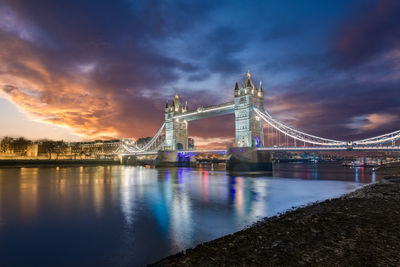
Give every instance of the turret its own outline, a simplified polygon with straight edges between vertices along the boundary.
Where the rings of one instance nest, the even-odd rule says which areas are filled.
[[[256,88],[252,80],[250,70],[248,70],[247,75],[247,77],[243,85],[243,88],[247,89],[246,88],[249,90],[256,89]]]
[[[257,95],[258,97],[263,99],[264,97],[263,88],[262,87],[262,83],[260,80],[260,86],[258,90],[258,94]]]
[[[237,81],[235,84],[234,93],[235,97],[236,96],[240,95],[240,91]]]
[[[264,141],[263,128],[263,123],[257,116],[253,109],[253,107],[263,110],[264,108],[264,102],[262,85],[260,82],[260,87],[255,86],[252,79],[250,71],[248,71],[246,79],[240,89],[236,83],[235,88],[234,106],[235,112],[235,144],[239,147],[249,147],[262,146]]]
[[[167,102],[165,113],[165,138],[164,149],[169,150],[178,150],[187,149],[188,146],[187,141],[187,132],[188,122],[181,118],[176,118],[176,116],[187,112],[188,108],[187,107],[187,101],[184,107],[179,98],[178,94],[176,94],[173,100],[171,105]]]
[[[174,111],[177,112],[181,112],[182,108],[181,102],[180,102],[178,94],[176,93],[175,97],[173,101],[174,105]]]
[[[185,104],[185,108],[182,104],[179,98],[178,94],[176,94],[173,101],[172,102],[171,106],[167,100],[166,105],[166,112],[183,113],[187,112],[187,103]]]

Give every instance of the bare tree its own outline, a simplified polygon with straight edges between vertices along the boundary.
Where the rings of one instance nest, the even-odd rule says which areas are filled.
[[[11,146],[11,144],[14,139],[10,137],[6,136],[2,138],[0,142],[0,152],[4,152],[3,153],[7,152],[7,150],[9,150]]]

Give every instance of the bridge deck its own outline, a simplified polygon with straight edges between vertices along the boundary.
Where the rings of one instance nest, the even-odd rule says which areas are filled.
[[[264,147],[256,148],[256,150],[263,151],[269,151],[274,152],[281,151],[285,151],[289,152],[294,151],[387,151],[400,152],[400,146],[369,146],[367,147],[353,147],[351,150],[347,147]],[[228,150],[224,149],[202,149],[198,150],[175,151],[184,154],[196,154],[207,153],[226,154]],[[151,151],[145,152],[127,153],[121,155],[154,155],[158,154],[158,151]]]
[[[201,107],[194,111],[192,111],[182,114],[174,116],[175,119],[183,119],[187,121],[197,120],[214,116],[224,115],[227,114],[234,113],[234,105],[233,101],[229,102],[219,105],[207,107]]]
[[[343,146],[337,147],[265,147],[257,148],[257,150],[266,151],[350,151],[400,151],[400,146],[374,146],[358,147],[354,147],[350,149],[347,147]]]

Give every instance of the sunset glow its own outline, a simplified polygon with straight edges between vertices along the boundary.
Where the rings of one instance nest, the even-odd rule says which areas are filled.
[[[135,5],[127,1],[105,3],[89,2],[81,6],[79,1],[67,1],[58,4],[48,1],[25,3],[5,0],[0,5],[0,96],[15,105],[24,119],[16,118],[9,127],[0,129],[0,135],[27,136],[31,134],[19,130],[26,120],[37,122],[43,137],[69,139],[90,139],[152,136],[163,120],[163,104],[178,92],[182,101],[188,101],[189,109],[216,104],[233,97],[232,92],[235,82],[245,79],[247,69],[251,69],[256,83],[263,80],[266,100],[265,108],[278,117],[292,125],[322,136],[346,138],[378,134],[396,129],[400,119],[398,83],[400,79],[398,36],[399,27],[397,17],[400,7],[397,1],[368,1],[361,6],[344,1],[334,5],[317,2],[297,8],[299,4],[292,1],[290,9],[284,9],[278,4],[255,5],[240,3],[226,4],[209,1],[187,4],[172,2],[165,7],[144,3]],[[234,124],[222,116],[191,124],[189,134],[203,146],[205,141],[221,143],[232,139]],[[62,24],[71,9],[75,9],[74,19]],[[9,104],[1,102],[3,115],[9,110]],[[215,14],[214,9],[219,9],[222,16]],[[7,120],[2,114],[0,124]],[[46,10],[40,10],[38,6],[47,6]],[[142,19],[151,16],[154,20]],[[250,13],[253,20],[247,19]]]

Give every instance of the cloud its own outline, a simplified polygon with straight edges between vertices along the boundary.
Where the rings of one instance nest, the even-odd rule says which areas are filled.
[[[343,67],[353,66],[362,63],[399,44],[400,40],[400,11],[400,2],[395,0],[385,0],[381,1],[373,1],[373,4],[369,4],[363,5],[368,7],[367,11],[357,13],[357,15],[351,16],[344,22],[338,31],[337,37],[333,44],[333,50],[337,53],[338,59],[338,64]]]
[[[14,34],[23,40],[31,42],[41,42],[40,38],[44,36],[40,31],[35,25],[35,24],[22,18],[11,9],[5,5],[0,3],[0,30],[10,33]]]
[[[348,140],[354,137],[369,137],[398,129],[397,123],[383,125],[375,128],[369,127],[366,128],[360,127],[365,124],[359,124],[354,128],[354,121],[360,121],[353,118],[361,117],[367,114],[391,114],[395,115],[400,114],[399,102],[400,92],[396,83],[379,83],[378,87],[376,83],[365,82],[361,83],[346,80],[333,82],[329,86],[325,85],[321,90],[319,83],[314,83],[311,79],[290,86],[283,91],[273,95],[268,94],[273,88],[265,89],[267,97],[265,107],[273,116],[282,120],[293,126],[310,133],[329,138]]]
[[[68,127],[88,137],[137,137],[153,135],[163,121],[165,100],[171,99],[177,91],[183,100],[188,100],[191,109],[232,100],[234,82],[250,68],[256,77],[262,77],[266,98],[266,109],[284,121],[307,132],[326,137],[346,139],[360,135],[369,136],[398,127],[394,123],[388,123],[375,127],[361,127],[361,132],[349,126],[358,117],[368,114],[400,114],[400,91],[398,85],[400,75],[398,1],[382,1],[377,7],[371,1],[361,9],[357,5],[351,9],[349,4],[333,5],[311,3],[303,9],[288,9],[278,4],[259,4],[224,3],[217,1],[95,1],[5,0],[0,6],[0,84],[2,95],[30,114],[34,119]],[[215,146],[234,136],[234,120],[233,114],[190,123],[189,135],[211,140]],[[366,125],[376,125],[377,119],[371,118],[374,123],[364,117]]]
[[[366,119],[369,122],[361,127],[365,129],[368,130],[375,129],[382,126],[395,122],[397,119],[398,121],[398,116],[393,114],[371,114],[367,116]]]
[[[195,147],[199,149],[213,148],[214,149],[225,149],[231,145],[233,142],[234,144],[234,138],[230,137],[224,138],[206,138],[199,136],[193,136],[193,137],[195,141]]]
[[[30,114],[34,119],[71,128],[76,132],[91,138],[125,136],[139,137],[153,133],[162,122],[164,99],[163,91],[169,83],[177,79],[176,70],[190,73],[196,70],[194,66],[162,54],[150,44],[150,40],[163,38],[184,29],[196,21],[195,17],[185,12],[196,10],[198,18],[207,11],[207,2],[204,6],[182,2],[155,4],[148,1],[135,5],[128,1],[121,1],[117,3],[68,1],[56,4],[52,1],[39,1],[33,5],[29,2],[11,1],[7,7],[2,5],[0,11],[10,15],[0,18],[0,86],[5,97]],[[50,47],[36,41],[37,33],[46,33],[55,45]],[[35,21],[33,28],[24,21]],[[74,12],[74,19],[70,20],[71,12]],[[170,16],[176,8],[176,16]],[[111,13],[119,16],[110,17]]]
[[[217,72],[223,75],[233,73],[239,73],[243,67],[242,63],[235,55],[246,47],[247,43],[243,41],[243,37],[239,33],[238,31],[230,27],[218,27],[212,32],[207,36],[206,42],[213,44],[213,52],[209,54],[208,58],[211,71]]]

